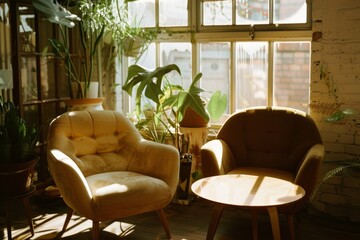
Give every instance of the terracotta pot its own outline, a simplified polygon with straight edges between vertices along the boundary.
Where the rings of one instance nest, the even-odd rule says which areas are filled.
[[[4,164],[0,165],[0,196],[12,196],[19,195],[24,193],[31,187],[33,180],[34,171],[37,161],[36,159],[22,163],[12,164]]]
[[[208,121],[207,121],[196,112],[189,107],[187,107],[185,112],[184,117],[180,123],[179,123],[181,127],[206,127],[208,123]]]

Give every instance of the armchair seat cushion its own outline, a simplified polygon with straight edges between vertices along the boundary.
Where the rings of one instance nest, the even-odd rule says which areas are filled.
[[[139,212],[145,212],[162,207],[171,200],[172,196],[170,189],[164,181],[156,178],[129,171],[115,171],[96,174],[86,177],[86,179],[93,197],[93,202],[99,219],[105,218],[109,218],[109,216],[123,216],[131,215],[134,211]]]
[[[295,176],[293,173],[286,171],[275,169],[266,168],[246,167],[239,167],[230,171],[228,174],[242,174],[255,175],[259,175],[277,178],[292,182],[294,182],[295,178]]]

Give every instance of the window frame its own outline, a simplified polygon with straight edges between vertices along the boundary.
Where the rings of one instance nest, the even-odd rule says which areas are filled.
[[[239,31],[240,32],[244,32],[252,30],[252,28],[256,30],[256,32],[267,31],[286,31],[293,30],[291,31],[308,30],[312,30],[312,16],[311,12],[312,8],[312,0],[306,0],[307,8],[307,17],[306,23],[292,24],[277,24],[273,23],[273,13],[272,15],[273,2],[274,0],[270,0],[269,15],[269,24],[252,24],[236,25],[236,20],[234,17],[231,25],[204,26],[202,22],[203,11],[202,6],[202,2],[210,1],[212,0],[196,0],[196,16],[189,16],[189,20],[190,18],[192,23],[194,20],[196,23],[196,32],[235,32]],[[235,0],[232,0],[233,8],[235,4]]]
[[[307,0],[307,23],[303,24],[278,24],[241,25],[201,26],[202,13],[201,4],[204,0],[197,0],[195,1],[188,1],[189,6],[188,17],[189,26],[185,27],[173,27],[159,28],[162,30],[168,30],[173,33],[170,35],[163,31],[154,42],[157,46],[156,55],[156,66],[160,66],[159,50],[159,42],[190,42],[192,51],[191,55],[192,73],[193,78],[200,70],[200,60],[199,47],[200,43],[213,42],[230,42],[231,48],[230,57],[231,61],[229,94],[228,99],[228,109],[230,114],[236,112],[236,86],[236,70],[234,66],[235,58],[235,43],[239,41],[264,41],[269,42],[269,55],[268,88],[267,103],[269,107],[273,102],[273,72],[274,42],[281,41],[311,41],[312,37],[311,10],[312,0]],[[125,113],[130,111],[130,98],[126,95],[122,97],[122,109]],[[126,80],[126,70],[129,65],[128,61],[124,59],[122,64],[123,68],[123,79]],[[158,28],[159,10],[156,13],[156,23]],[[159,0],[155,0],[155,4],[159,5]],[[212,126],[216,128],[219,126]]]

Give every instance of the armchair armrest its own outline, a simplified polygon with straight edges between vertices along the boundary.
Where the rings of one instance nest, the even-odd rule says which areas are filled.
[[[208,142],[202,146],[200,153],[201,153],[202,165],[203,174],[205,177],[225,174],[229,172],[236,167],[236,163],[233,155],[227,143],[220,139],[216,139]]]
[[[90,207],[92,203],[92,194],[89,187],[87,182],[84,176],[78,167],[70,157],[61,151],[56,149],[52,149],[49,154],[49,168],[52,175],[56,184],[59,189],[62,196],[67,205],[73,209],[77,209],[79,213],[86,216],[92,212]]]
[[[324,146],[321,144],[316,144],[308,150],[307,154],[306,154],[302,163],[299,167],[294,183],[299,185],[303,187],[305,190],[306,194],[304,198],[307,200],[309,199],[317,183],[321,168],[322,162],[325,152]]]
[[[133,171],[160,179],[167,183],[173,191],[174,195],[179,178],[180,159],[179,154],[176,148],[172,146],[165,144],[155,142],[146,140],[141,140],[136,147],[134,154],[128,168],[129,171]]]

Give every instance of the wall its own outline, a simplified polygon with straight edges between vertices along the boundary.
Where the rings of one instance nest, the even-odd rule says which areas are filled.
[[[333,169],[339,165],[338,161],[359,158],[360,154],[360,143],[359,124],[360,118],[358,114],[354,114],[341,121],[334,124],[323,121],[324,117],[331,113],[334,106],[341,106],[336,109],[348,109],[360,111],[360,0],[313,0],[313,26],[311,100],[313,105],[312,110],[312,115],[318,123],[326,149],[326,153],[323,172]],[[320,186],[318,197],[311,204],[320,211],[342,219],[360,222],[360,167],[349,167],[344,171],[340,171],[335,177],[331,178]]]

